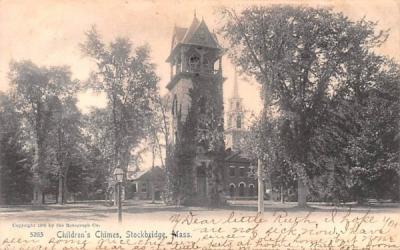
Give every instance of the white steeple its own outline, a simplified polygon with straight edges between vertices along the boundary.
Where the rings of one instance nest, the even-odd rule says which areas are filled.
[[[238,84],[237,77],[237,71],[235,66],[234,75],[234,86],[233,91],[232,98],[239,98]]]
[[[238,150],[240,146],[239,144],[245,130],[243,125],[244,123],[244,110],[242,104],[242,99],[239,94],[239,86],[236,68],[235,69],[233,84],[233,90],[232,95],[229,99],[229,105],[227,113],[227,127],[225,132],[226,138],[226,146],[234,150]]]

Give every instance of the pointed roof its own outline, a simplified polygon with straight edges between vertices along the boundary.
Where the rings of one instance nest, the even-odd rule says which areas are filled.
[[[235,66],[234,75],[234,86],[233,91],[232,98],[239,98],[238,84],[237,77],[237,71]]]
[[[203,19],[199,24],[197,18],[195,18],[192,23],[185,36],[182,43],[187,44],[198,45],[207,47],[220,49],[221,48],[216,40],[214,35],[210,32],[206,24]]]
[[[199,21],[195,14],[191,24],[188,28],[179,27],[175,26],[173,36],[171,48],[171,55],[175,48],[183,44],[192,45],[197,45],[210,48],[221,49],[220,45],[219,45],[215,34],[210,32],[204,20]]]
[[[187,43],[192,37],[195,32],[198,28],[200,24],[199,20],[197,19],[196,14],[193,19],[191,24],[187,30],[187,31],[182,41],[183,43]]]
[[[176,40],[180,42],[182,41],[187,31],[187,28],[186,28],[175,26],[174,35]]]

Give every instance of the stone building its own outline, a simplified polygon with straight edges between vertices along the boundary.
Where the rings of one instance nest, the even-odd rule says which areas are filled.
[[[223,192],[222,175],[224,164],[224,152],[223,91],[222,87],[224,80],[222,73],[222,60],[223,50],[217,40],[216,35],[209,30],[204,20],[199,20],[195,15],[189,28],[175,27],[172,38],[170,55],[167,59],[171,67],[171,78],[167,86],[169,91],[171,123],[170,128],[170,144],[173,151],[168,177],[169,196],[182,203],[190,204],[217,205]]]

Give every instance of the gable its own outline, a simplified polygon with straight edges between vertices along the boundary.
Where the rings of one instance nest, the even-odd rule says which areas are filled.
[[[203,20],[193,32],[192,30],[192,34],[189,34],[185,35],[185,37],[182,43],[198,45],[207,47],[216,48],[220,48],[215,38],[210,31],[209,31],[207,26]]]
[[[178,27],[176,26],[174,30],[174,32],[171,46],[171,50],[173,50],[176,46],[179,43],[183,40],[185,35],[187,32],[187,28]]]
[[[226,157],[225,160],[227,163],[246,163],[250,164],[251,160],[242,153],[243,152],[237,151],[230,151]]]

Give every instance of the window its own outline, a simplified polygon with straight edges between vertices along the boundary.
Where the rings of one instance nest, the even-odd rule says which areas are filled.
[[[229,169],[229,175],[230,177],[234,177],[235,175],[235,167],[234,166],[230,166]]]
[[[177,99],[177,95],[175,94],[173,99],[171,112],[173,116],[174,115],[177,115],[177,107],[178,103]]]
[[[182,66],[180,58],[178,56],[178,60],[176,66],[176,74],[177,74],[181,72]]]
[[[210,64],[208,59],[207,58],[203,58],[203,68],[205,72],[211,72]]]
[[[197,172],[196,170],[197,174],[197,177],[206,177],[206,167],[204,162],[201,163],[203,164],[199,167],[197,167]]]
[[[232,182],[229,186],[229,193],[230,197],[233,197],[235,194],[235,186]]]
[[[245,175],[245,168],[244,167],[240,167],[239,173],[240,177],[244,177]]]
[[[236,125],[237,128],[241,128],[241,117],[239,114],[237,117],[237,125],[236,123],[237,127]]]
[[[132,192],[135,193],[137,192],[137,183],[133,183],[132,188]]]
[[[244,184],[243,182],[239,184],[239,196],[243,197],[245,194],[245,182]]]
[[[141,192],[147,192],[147,187],[146,183],[142,183],[141,186]]]
[[[190,72],[191,71],[195,71],[193,72],[199,71],[200,62],[200,58],[196,55],[192,55],[189,59]]]
[[[253,184],[250,184],[249,187],[249,196],[254,196],[255,194],[255,188]]]

